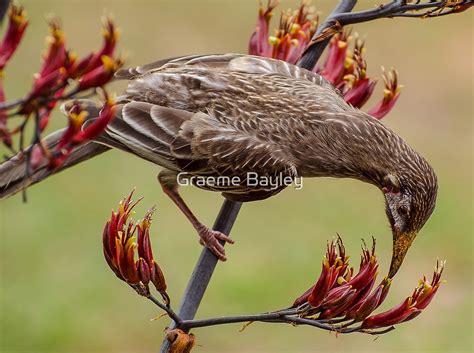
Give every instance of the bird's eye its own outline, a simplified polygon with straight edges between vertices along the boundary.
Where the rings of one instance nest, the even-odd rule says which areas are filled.
[[[400,216],[407,216],[409,212],[408,207],[403,205],[401,206],[399,206],[397,211]]]

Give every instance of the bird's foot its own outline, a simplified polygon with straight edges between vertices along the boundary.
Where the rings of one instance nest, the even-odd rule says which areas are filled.
[[[211,229],[203,225],[198,228],[198,234],[200,238],[200,244],[208,248],[219,260],[223,261],[227,260],[224,247],[220,242],[221,241],[232,244],[235,242],[232,239],[223,233]]]

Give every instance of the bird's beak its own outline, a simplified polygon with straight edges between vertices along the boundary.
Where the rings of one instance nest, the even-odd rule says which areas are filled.
[[[393,278],[399,269],[403,261],[406,254],[417,234],[416,232],[409,232],[407,233],[401,232],[394,228],[393,233],[393,248],[392,259],[388,276],[389,278]]]

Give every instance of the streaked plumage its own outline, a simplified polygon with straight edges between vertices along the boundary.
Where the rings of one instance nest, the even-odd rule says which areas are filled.
[[[387,212],[392,228],[401,234],[414,234],[422,227],[431,214],[435,205],[437,185],[435,175],[429,164],[397,135],[377,120],[347,104],[335,89],[319,75],[282,61],[245,55],[227,54],[177,58],[121,71],[117,74],[118,78],[131,80],[128,88],[118,101],[118,113],[97,142],[135,154],[169,170],[168,181],[178,172],[185,171],[195,175],[235,175],[244,177],[248,171],[270,176],[282,173],[290,176],[313,177],[325,176],[355,178],[375,185],[384,190],[387,202]],[[231,188],[209,187],[215,191],[222,191],[226,198],[241,201],[261,200],[277,193],[280,189],[270,191],[244,185]],[[4,175],[8,168],[3,164],[0,168],[1,195],[9,194],[7,184],[15,181],[15,177]],[[409,215],[398,211],[401,206],[408,208]],[[405,238],[405,245],[413,240],[414,236]]]

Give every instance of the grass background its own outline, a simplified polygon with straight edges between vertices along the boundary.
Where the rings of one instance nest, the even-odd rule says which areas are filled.
[[[0,203],[0,259],[1,263],[0,334],[0,352],[157,352],[167,320],[148,321],[159,313],[151,304],[135,295],[109,271],[102,257],[101,230],[112,206],[134,186],[145,199],[138,209],[138,216],[155,203],[158,209],[152,229],[154,251],[167,276],[171,296],[177,304],[201,249],[190,225],[160,190],[156,180],[158,167],[119,152],[112,151],[46,181],[28,190],[29,202],[24,205],[18,195]],[[312,328],[255,324],[240,334],[236,325],[196,330],[200,346],[195,352],[468,352],[472,351],[472,267],[473,263],[472,182],[473,132],[472,119],[472,13],[429,20],[402,19],[377,21],[356,26],[357,33],[367,36],[369,75],[380,76],[380,66],[396,66],[405,87],[398,105],[385,121],[431,162],[438,174],[440,186],[437,209],[417,240],[397,278],[384,308],[397,303],[412,291],[422,273],[430,275],[437,257],[447,258],[446,283],[429,308],[416,320],[400,326],[393,332],[378,339],[360,334],[337,336]],[[354,180],[306,179],[303,191],[287,190],[267,201],[244,205],[233,232],[236,244],[227,248],[229,262],[219,265],[199,312],[198,317],[259,312],[284,307],[311,284],[319,272],[326,241],[338,232],[344,237],[349,253],[357,261],[361,237],[377,236],[381,271],[386,271],[390,255],[391,237],[383,209],[383,198],[377,189]],[[32,73],[38,69],[46,27],[45,15],[52,13],[62,18],[70,45],[81,54],[99,46],[100,15],[112,12],[122,31],[120,47],[130,65],[137,65],[167,57],[193,53],[246,52],[248,38],[255,24],[257,1],[220,1],[29,0],[24,1],[31,23],[24,41],[6,73],[7,96],[11,98],[21,96],[29,87]],[[221,203],[220,195],[188,188],[182,193],[203,222],[211,225]],[[335,2],[318,0],[317,8],[327,15]],[[66,118],[56,115],[53,127],[63,126]],[[361,1],[358,8],[371,8],[375,1]],[[296,7],[297,1],[283,1],[283,8]],[[380,98],[382,89],[379,83],[375,96]]]

